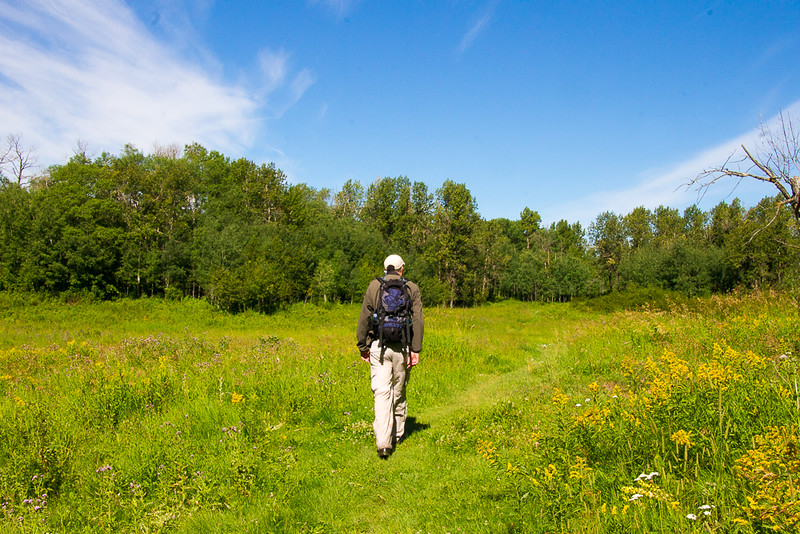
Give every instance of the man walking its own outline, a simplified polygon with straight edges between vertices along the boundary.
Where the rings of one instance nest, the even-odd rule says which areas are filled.
[[[370,364],[371,385],[374,395],[374,405],[375,419],[373,425],[379,458],[387,459],[404,435],[407,410],[406,389],[411,368],[419,363],[419,354],[421,350],[424,330],[424,318],[418,285],[404,279],[405,264],[400,256],[393,254],[384,260],[385,276],[372,281],[368,287],[364,297],[357,328],[357,345],[363,360]]]

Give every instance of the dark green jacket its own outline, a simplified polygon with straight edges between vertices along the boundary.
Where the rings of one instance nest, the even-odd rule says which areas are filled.
[[[380,281],[376,279],[370,283],[364,296],[357,328],[357,346],[360,351],[367,351],[372,343],[376,338],[371,318],[373,314],[378,310],[380,297]],[[412,282],[406,281],[412,302],[412,333],[409,345],[411,352],[419,353],[422,349],[422,343],[424,331],[424,318],[422,302],[418,286]],[[391,272],[386,275],[385,279],[400,278],[399,274]]]

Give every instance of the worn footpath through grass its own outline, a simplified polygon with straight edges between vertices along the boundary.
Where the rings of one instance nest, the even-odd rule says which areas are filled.
[[[633,311],[598,315],[578,306],[550,306],[507,303],[474,310],[431,310],[432,331],[424,359],[409,388],[412,433],[388,462],[376,459],[369,424],[368,391],[340,426],[320,420],[298,432],[296,461],[303,475],[294,489],[242,508],[238,525],[226,521],[232,516],[200,512],[184,523],[185,530],[345,532],[665,532],[796,532],[800,524],[800,506],[794,482],[800,474],[796,444],[800,439],[800,359],[800,310],[796,294],[752,293],[662,303]]]
[[[426,309],[426,338],[421,365],[414,370],[409,387],[409,436],[387,462],[377,459],[371,427],[372,405],[367,366],[358,358],[353,339],[358,306],[301,306],[270,316],[221,314],[200,302],[128,301],[79,305],[17,301],[7,294],[0,304],[0,373],[3,379],[0,491],[4,499],[3,528],[15,532],[505,532],[519,525],[519,503],[485,490],[498,474],[477,452],[480,440],[498,433],[525,440],[515,433],[519,402],[526,402],[526,417],[545,417],[554,409],[548,400],[555,385],[566,389],[583,381],[579,362],[561,360],[563,341],[601,318],[567,305],[504,303],[468,310]]]
[[[293,494],[282,496],[287,505],[277,522],[282,528],[313,532],[504,532],[515,529],[515,505],[493,497],[485,490],[495,479],[498,473],[477,454],[478,439],[496,424],[498,432],[513,431],[513,404],[523,398],[537,408],[531,412],[545,418],[553,409],[549,401],[554,386],[575,380],[569,362],[559,361],[559,339],[593,323],[591,314],[577,312],[569,306],[505,304],[469,310],[428,310],[428,335],[421,365],[413,371],[409,391],[409,435],[387,462],[377,458],[370,425],[364,419],[356,440],[341,439],[341,429],[323,424],[297,431],[297,469],[306,475]],[[201,527],[231,531],[255,525],[276,525],[276,517],[263,510],[281,508],[280,504],[259,502],[233,525],[211,512],[189,521],[189,530]],[[358,400],[368,414],[371,402],[366,365],[364,369],[363,393]]]

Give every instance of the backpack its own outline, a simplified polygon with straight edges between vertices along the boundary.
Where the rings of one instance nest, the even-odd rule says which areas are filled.
[[[381,347],[384,341],[396,343],[400,342],[405,346],[410,343],[411,333],[411,296],[405,279],[401,278],[378,278],[380,285],[378,309],[373,317]]]

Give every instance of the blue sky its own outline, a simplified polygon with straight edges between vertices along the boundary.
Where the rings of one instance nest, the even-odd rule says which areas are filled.
[[[800,119],[800,2],[529,2],[505,0],[420,2],[295,0],[270,2],[70,0],[0,0],[0,134],[21,134],[23,143],[35,147],[40,167],[67,161],[80,140],[91,154],[118,153],[127,142],[148,153],[157,145],[198,143],[234,158],[245,157],[258,163],[275,162],[293,181],[336,191],[350,178],[367,186],[381,176],[403,176],[426,183],[432,193],[447,179],[467,185],[483,218],[517,218],[525,206],[540,212],[545,224],[563,219],[588,225],[603,210],[624,214],[641,204],[652,209],[661,204],[681,209],[695,202],[704,210],[738,195],[748,206],[774,191],[767,185],[715,185],[698,201],[698,192],[682,186],[703,170],[720,164],[741,144],[756,144],[761,121],[769,124],[780,110]]]

